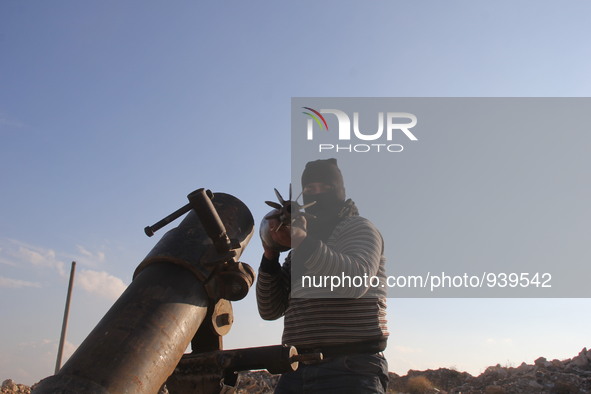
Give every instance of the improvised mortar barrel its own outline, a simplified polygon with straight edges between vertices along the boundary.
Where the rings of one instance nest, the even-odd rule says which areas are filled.
[[[238,300],[245,296],[254,279],[253,268],[237,261],[253,234],[254,222],[251,213],[241,201],[229,194],[215,193],[215,199],[211,192],[200,189],[188,195],[189,204],[174,213],[175,217],[168,217],[166,223],[188,211],[189,213],[179,226],[167,232],[137,268],[132,282],[57,374],[42,380],[33,393],[157,393],[175,369],[206,316],[209,307],[219,299]],[[157,230],[162,224],[151,229]]]

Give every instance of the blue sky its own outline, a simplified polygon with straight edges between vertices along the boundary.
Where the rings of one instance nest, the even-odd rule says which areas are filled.
[[[0,3],[0,264],[0,309],[4,320],[0,330],[0,377],[31,383],[52,373],[62,317],[70,260],[79,262],[68,336],[68,353],[79,345],[131,279],[134,269],[159,238],[147,238],[141,230],[183,204],[189,191],[202,187],[234,194],[250,206],[257,223],[268,210],[262,201],[274,198],[273,187],[286,191],[290,176],[290,97],[453,96],[588,96],[591,89],[589,46],[584,43],[591,30],[587,21],[591,6],[584,2],[528,1],[524,2],[432,1],[215,2],[7,1]],[[573,356],[588,343],[588,300],[439,300],[393,299],[388,302],[391,339],[387,354],[392,372],[452,366],[476,374],[489,365],[531,363],[536,357],[564,358]],[[261,321],[252,294],[234,305],[236,323],[225,341],[228,348],[279,343],[282,323]],[[262,251],[255,237],[242,258],[256,268]]]

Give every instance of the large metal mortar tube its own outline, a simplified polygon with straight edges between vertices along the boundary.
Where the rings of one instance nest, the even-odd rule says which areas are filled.
[[[174,370],[205,317],[210,300],[203,284],[211,256],[219,256],[195,212],[191,211],[178,227],[166,233],[137,269],[133,281],[57,374],[42,380],[32,393],[147,393],[155,394]],[[240,200],[225,194],[216,194],[215,205],[225,223],[232,221],[227,227],[229,237],[235,241],[233,251],[237,260],[252,235],[253,221],[250,212]]]

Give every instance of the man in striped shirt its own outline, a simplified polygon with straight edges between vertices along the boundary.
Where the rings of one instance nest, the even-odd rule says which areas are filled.
[[[387,363],[381,352],[385,349],[388,335],[386,324],[385,267],[383,240],[379,232],[370,221],[360,216],[352,200],[346,200],[343,178],[335,159],[309,161],[302,175],[303,203],[317,202],[305,210],[316,217],[308,222],[304,216],[296,216],[290,228],[280,227],[279,231],[272,231],[273,242],[292,248],[282,266],[279,262],[280,252],[263,242],[264,252],[259,272],[256,289],[259,312],[264,320],[273,320],[284,316],[284,329],[282,342],[296,347],[300,353],[323,352],[324,361],[301,364],[297,371],[282,375],[275,393],[327,392],[354,393],[384,393],[388,385]],[[279,224],[278,219],[270,219],[270,228],[276,228]]]

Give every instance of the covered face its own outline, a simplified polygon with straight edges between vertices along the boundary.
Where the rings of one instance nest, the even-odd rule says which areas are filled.
[[[336,158],[312,161],[307,163],[302,176],[303,203],[307,204],[316,200],[316,204],[306,208],[306,212],[321,218],[337,216],[345,201],[345,191],[343,179],[340,169],[338,168]]]

